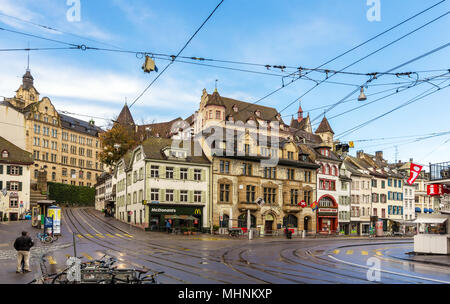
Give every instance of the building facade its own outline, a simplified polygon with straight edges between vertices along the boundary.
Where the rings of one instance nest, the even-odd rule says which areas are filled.
[[[96,182],[96,178],[103,171],[103,164],[99,161],[98,154],[101,150],[101,146],[98,136],[102,130],[96,126],[93,120],[87,122],[59,113],[47,96],[40,99],[40,94],[34,86],[34,79],[28,69],[23,77],[23,83],[16,92],[15,96],[11,98],[5,98],[3,105],[24,114],[25,150],[32,153],[35,161],[31,176],[31,182],[36,184],[39,170],[45,169],[48,181],[84,186],[93,186]],[[19,127],[14,132],[20,132]],[[15,124],[20,124],[21,119]],[[2,115],[1,120],[5,120]]]
[[[33,159],[32,154],[20,148],[4,138],[0,136],[0,220],[16,221],[22,218],[26,211],[30,210],[30,169],[33,163]]]

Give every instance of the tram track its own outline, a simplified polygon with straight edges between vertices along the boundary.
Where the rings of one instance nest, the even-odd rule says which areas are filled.
[[[161,262],[161,260],[170,263],[179,265],[185,267],[187,267],[204,272],[213,273],[220,275],[229,275],[217,271],[205,268],[199,267],[176,261],[166,258],[149,254],[143,256],[130,251],[129,248],[121,246],[115,243],[110,242],[104,239],[101,239],[95,236],[92,238],[85,238],[85,239],[98,245],[105,248],[121,253],[125,252],[125,253],[138,259],[144,261],[159,265],[160,266],[170,268],[175,270],[184,272],[201,278],[226,284],[231,284],[232,282],[227,281],[213,277],[207,276],[200,273],[189,271],[182,268],[172,266]],[[70,222],[75,230],[82,234],[84,233],[77,227],[72,219],[73,217],[78,224],[84,230],[89,233],[89,230],[85,227],[84,227],[73,213],[73,210],[69,209],[66,213]],[[159,260],[150,259],[148,258],[150,256]],[[104,243],[110,244],[106,246]],[[117,246],[115,248],[110,246]],[[69,212],[71,213],[69,216]],[[121,248],[120,250],[117,248]]]

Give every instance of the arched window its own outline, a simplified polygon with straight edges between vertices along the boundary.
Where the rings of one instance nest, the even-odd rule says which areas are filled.
[[[331,173],[334,177],[336,175],[335,166],[332,166],[331,169],[332,170]]]
[[[297,217],[291,214],[289,214],[283,218],[283,225],[284,227],[293,228],[297,228],[298,226],[298,221]]]
[[[334,207],[334,204],[332,199],[328,197],[322,197],[319,202],[319,207]]]
[[[222,218],[223,218],[221,222],[220,223],[220,227],[227,228],[228,228],[229,224],[229,216],[225,214],[224,214]]]
[[[1,154],[2,156],[2,158],[8,158],[9,156],[9,152],[7,150],[3,150]]]
[[[322,174],[325,174],[325,165],[321,164],[321,170]]]
[[[247,213],[242,213],[238,218],[238,227],[241,228],[246,228],[247,226]],[[256,218],[254,215],[250,215],[251,227],[252,228],[256,228]]]

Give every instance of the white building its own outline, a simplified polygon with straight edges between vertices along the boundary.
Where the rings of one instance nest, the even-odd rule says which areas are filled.
[[[415,213],[415,186],[413,185],[409,185],[404,179],[403,184],[403,192],[404,190],[403,199],[403,219],[406,220],[413,220],[416,218]]]
[[[25,212],[30,209],[30,167],[33,163],[33,158],[32,154],[24,150],[13,144],[4,138],[0,137],[0,215],[0,220],[7,219],[11,221],[17,220],[23,217]]]
[[[199,230],[210,226],[210,199],[211,195],[210,188],[210,163],[199,147],[200,156],[191,155],[194,151],[192,141],[190,147],[178,146],[174,140],[154,137],[146,140],[123,159],[119,161],[112,180],[113,186],[116,185],[116,217],[120,220],[145,229],[158,230],[165,229],[166,223],[170,221],[172,229],[187,226],[193,226]]]
[[[351,185],[352,181],[351,177],[351,173],[346,167],[345,161],[341,164],[339,180],[337,188],[338,203],[339,225],[339,229],[340,233],[342,233],[346,235],[350,234],[350,224],[351,206],[350,202],[351,192]]]
[[[26,149],[26,131],[25,119],[24,114],[5,104],[0,101],[0,136],[9,141],[15,143],[13,144],[21,149]]]

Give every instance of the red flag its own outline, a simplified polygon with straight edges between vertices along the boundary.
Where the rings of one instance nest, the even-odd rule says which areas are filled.
[[[305,208],[307,205],[305,201],[303,200],[301,201],[297,204],[303,208]]]
[[[411,163],[410,168],[410,176],[408,180],[407,179],[408,184],[412,185],[418,176],[421,171],[423,167],[423,166],[418,165],[413,163]]]

